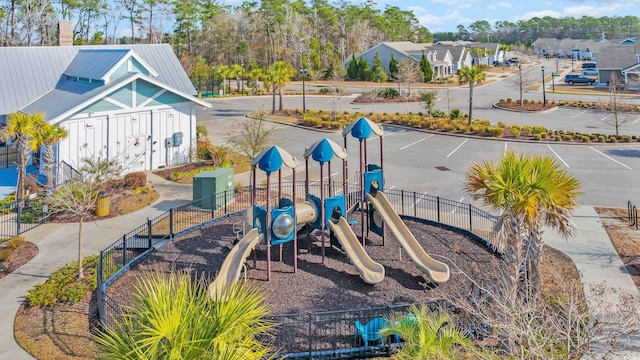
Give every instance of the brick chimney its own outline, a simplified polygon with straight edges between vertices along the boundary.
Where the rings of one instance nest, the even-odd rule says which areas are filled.
[[[63,20],[58,22],[57,37],[57,46],[73,46],[73,35],[72,24],[71,20]]]

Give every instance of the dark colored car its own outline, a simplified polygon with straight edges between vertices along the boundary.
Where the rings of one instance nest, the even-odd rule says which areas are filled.
[[[595,79],[591,78],[581,75],[570,74],[565,76],[564,81],[566,83],[570,85],[579,84],[593,85],[595,81]]]

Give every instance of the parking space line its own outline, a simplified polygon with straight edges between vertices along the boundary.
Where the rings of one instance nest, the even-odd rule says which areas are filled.
[[[504,152],[506,152],[507,151],[508,143],[509,142],[505,142],[504,147]]]
[[[570,168],[570,166],[555,152],[550,145],[547,145],[547,146],[552,153],[568,168]]]
[[[587,111],[585,110],[583,111],[582,111],[575,115],[570,118],[575,118],[581,115]]]
[[[448,158],[452,155],[461,147],[469,140],[467,139],[466,139],[452,151],[445,157]]]
[[[632,124],[636,124],[639,120],[640,122],[640,115],[637,119],[632,122]]]
[[[458,207],[457,206],[450,212],[453,214],[455,213]],[[458,203],[462,203],[462,202],[464,199],[464,197],[462,197],[458,202]]]
[[[610,116],[610,115],[608,115],[606,116],[601,119],[599,120],[603,122]]]
[[[395,188],[397,186],[394,185],[390,187],[389,186],[388,190],[391,190]]]
[[[418,199],[417,199],[414,204],[413,203],[411,207],[413,207],[417,206],[418,203],[424,199],[422,198]],[[425,193],[421,193],[424,195],[428,195],[428,191],[423,192]]]
[[[632,170],[632,168],[628,166],[617,160],[616,160],[609,156],[597,150],[591,146],[589,146],[589,148],[603,156],[616,163],[630,170]]]
[[[399,150],[403,150],[411,146],[428,139],[434,136],[434,134],[432,134],[428,136],[413,142],[400,148]]]

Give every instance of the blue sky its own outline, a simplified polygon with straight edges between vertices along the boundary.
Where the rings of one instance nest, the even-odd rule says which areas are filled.
[[[411,10],[422,25],[428,28],[430,32],[456,32],[459,24],[466,26],[473,22],[480,20],[487,20],[492,25],[499,20],[515,21],[537,17],[549,16],[557,18],[564,17],[572,17],[579,18],[585,15],[594,17],[613,16],[640,15],[640,0],[547,0],[533,1],[529,0],[519,1],[487,0],[374,0],[381,11],[386,6],[396,6],[404,10]],[[227,4],[239,5],[243,0],[221,0]],[[350,0],[349,3],[362,3],[358,0]]]

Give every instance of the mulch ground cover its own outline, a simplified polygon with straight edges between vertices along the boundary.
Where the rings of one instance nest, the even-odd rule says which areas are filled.
[[[499,259],[485,245],[466,235],[419,221],[407,220],[407,224],[418,241],[428,254],[440,261],[447,263],[451,269],[450,281],[442,284],[434,284],[414,265],[390,232],[386,235],[386,246],[382,246],[382,238],[370,232],[365,249],[371,258],[385,267],[385,280],[375,285],[368,285],[360,279],[356,270],[342,251],[329,245],[329,239],[325,238],[325,257],[323,265],[321,237],[317,229],[307,241],[306,234],[301,234],[299,242],[298,271],[293,273],[293,242],[282,246],[283,260],[279,261],[279,247],[272,247],[272,261],[271,280],[267,281],[266,246],[261,246],[248,258],[246,278],[264,289],[273,314],[347,309],[422,302],[445,297],[467,294],[477,289],[475,282],[484,286],[497,282]],[[230,250],[234,241],[233,222],[243,221],[239,216],[227,221],[195,231],[170,243],[133,268],[114,285],[109,288],[109,295],[123,305],[129,303],[138,277],[159,267],[163,269],[186,269],[194,275],[213,278]],[[356,235],[361,233],[357,223],[353,228]],[[353,219],[359,221],[360,213],[354,213]]]

